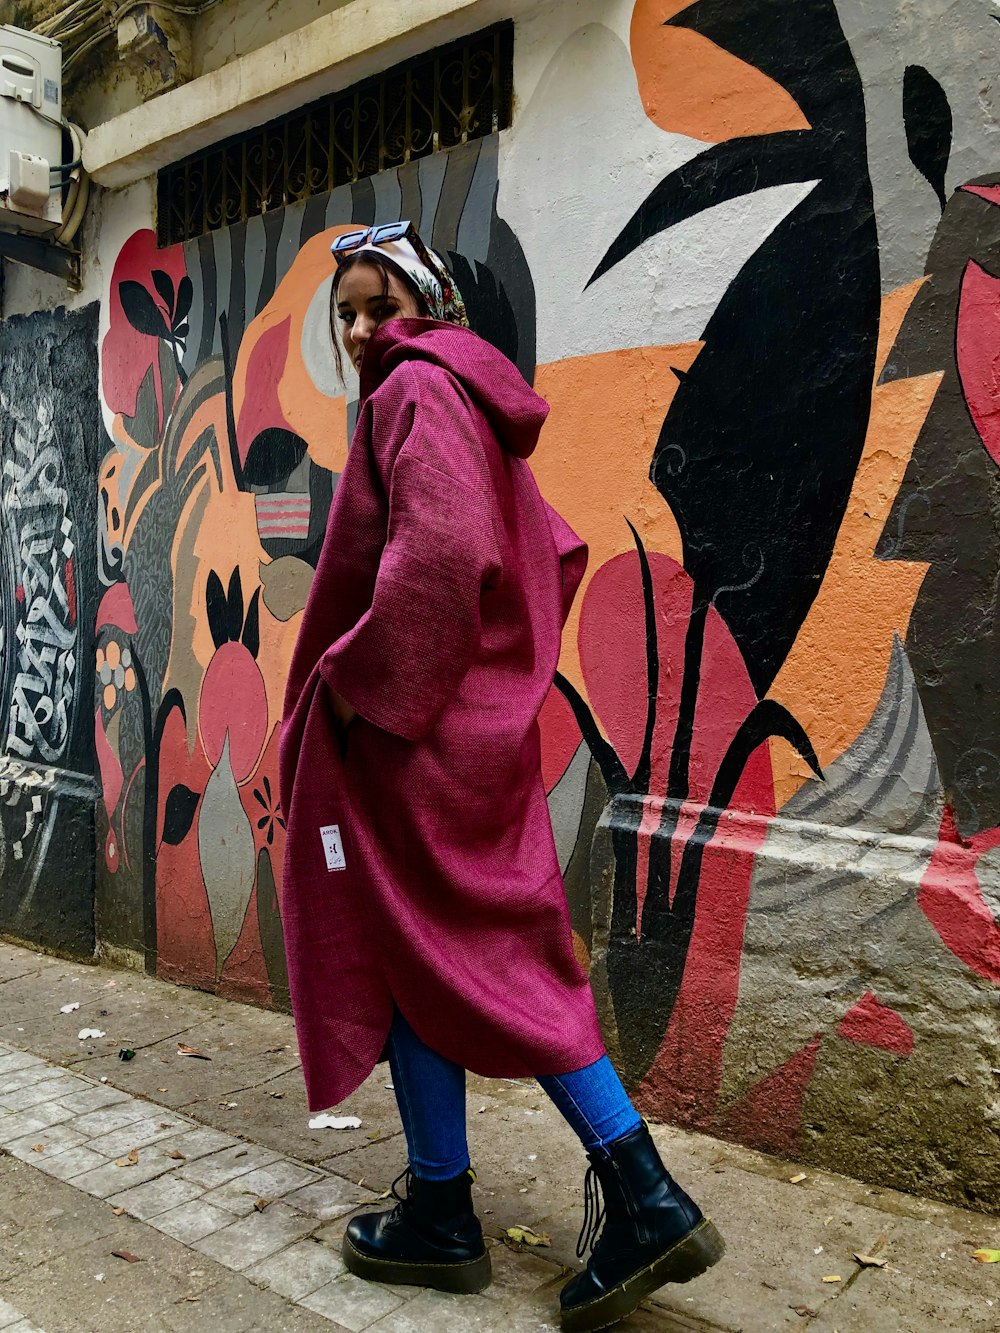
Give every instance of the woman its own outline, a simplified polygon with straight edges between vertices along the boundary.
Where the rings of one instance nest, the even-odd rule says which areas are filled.
[[[539,494],[528,464],[548,408],[505,356],[470,331],[461,298],[445,268],[407,223],[350,233],[334,242],[333,331],[360,376],[359,416],[291,666],[282,732],[281,781],[288,832],[282,907],[294,1007],[310,1108],[341,1102],[388,1056],[409,1154],[406,1193],[390,1212],[354,1217],[343,1241],[346,1266],[363,1277],[459,1292],[478,1291],[490,1281],[490,1261],[473,1207],[465,1119],[465,1069],[487,1076],[537,1077],[589,1153],[588,1213],[602,1186],[607,1216],[587,1266],[561,1293],[563,1327],[576,1331],[604,1327],[627,1314],[663,1282],[690,1280],[719,1259],[724,1246],[715,1228],[671,1179],[604,1052],[589,984],[577,965],[541,775],[537,716],[554,679],[563,624],[584,571],[587,550]],[[580,1253],[601,1227],[600,1209],[583,1228]]]

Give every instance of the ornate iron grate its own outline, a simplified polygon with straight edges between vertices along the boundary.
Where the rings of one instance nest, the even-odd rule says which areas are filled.
[[[184,241],[350,183],[423,156],[462,144],[510,126],[512,111],[513,22],[508,21],[398,65],[377,76],[230,139],[161,170],[158,176],[158,244],[164,246]]]

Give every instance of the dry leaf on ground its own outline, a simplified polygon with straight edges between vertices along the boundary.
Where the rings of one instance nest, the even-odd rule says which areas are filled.
[[[807,1174],[803,1172],[802,1173],[798,1173],[789,1178],[789,1183],[797,1184],[807,1180]]]
[[[184,1043],[178,1043],[177,1053],[181,1055],[204,1060],[210,1060],[212,1058],[199,1050]]]
[[[256,1199],[253,1206],[257,1212],[262,1212],[270,1205],[271,1200],[261,1197]]]
[[[124,1207],[117,1206],[112,1208],[112,1211],[115,1216],[120,1216],[124,1215],[126,1211]]]
[[[551,1247],[551,1239],[546,1233],[536,1233],[526,1226],[516,1225],[506,1229],[504,1240],[516,1245],[526,1245],[534,1247]]]
[[[136,1263],[141,1262],[140,1257],[129,1251],[123,1249],[112,1251],[112,1255],[129,1263]]]
[[[126,1167],[138,1164],[139,1158],[139,1153],[138,1149],[132,1149],[126,1156],[115,1160],[115,1167]]]
[[[818,1311],[806,1305],[795,1305],[789,1307],[799,1316],[805,1318],[813,1318],[818,1315]]]
[[[822,1278],[823,1283],[838,1283],[842,1281],[842,1277],[839,1275],[830,1275]]]
[[[978,1249],[972,1252],[972,1258],[978,1262],[983,1263],[996,1263],[1000,1262],[1000,1249],[987,1249]]]
[[[186,1160],[185,1154],[177,1150],[173,1150],[166,1154],[170,1159],[175,1160],[182,1161]]]
[[[869,1267],[882,1268],[886,1267],[889,1259],[858,1252],[854,1252],[854,1258],[863,1267]]]
[[[45,1145],[42,1143],[38,1143],[33,1145],[31,1151],[35,1153],[43,1153],[45,1150]]]

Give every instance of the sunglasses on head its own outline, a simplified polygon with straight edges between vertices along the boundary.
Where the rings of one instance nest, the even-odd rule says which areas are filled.
[[[350,254],[367,245],[377,245],[404,240],[409,241],[421,262],[434,271],[427,250],[411,221],[401,221],[381,224],[346,233],[336,238],[331,246],[331,251],[338,266],[344,263]]]

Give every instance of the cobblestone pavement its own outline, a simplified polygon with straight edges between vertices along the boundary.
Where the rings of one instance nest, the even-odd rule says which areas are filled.
[[[0,1333],[238,1333],[242,1330],[407,1333],[537,1333],[557,1327],[558,1290],[574,1266],[584,1160],[574,1139],[533,1083],[470,1079],[469,1118],[480,1210],[492,1249],[495,1283],[485,1294],[460,1298],[363,1282],[345,1272],[339,1253],[344,1224],[354,1210],[379,1199],[406,1160],[384,1066],[338,1113],[358,1116],[360,1129],[310,1131],[290,1019],[132,974],[70,965],[0,942]],[[798,1328],[813,1333],[915,1333],[943,1329],[988,1333],[1000,1327],[1000,1268],[972,1262],[971,1249],[1000,1244],[1000,1220],[889,1192],[664,1126],[654,1134],[676,1174],[721,1225],[730,1244],[727,1259],[697,1284],[663,1291],[623,1326],[623,1333],[759,1333]],[[503,1243],[507,1227],[525,1224],[551,1240],[543,1249],[516,1252]],[[862,1266],[854,1255],[874,1255],[885,1267]]]

